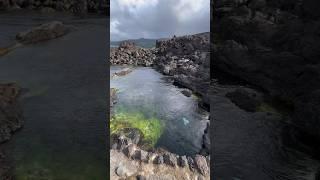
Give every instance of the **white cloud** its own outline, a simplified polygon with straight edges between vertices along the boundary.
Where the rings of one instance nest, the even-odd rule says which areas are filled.
[[[210,0],[136,0],[111,0],[111,22],[110,26],[111,36],[111,40],[119,40],[137,38],[153,38],[170,37],[174,35],[180,35],[191,34],[208,31],[210,30]]]

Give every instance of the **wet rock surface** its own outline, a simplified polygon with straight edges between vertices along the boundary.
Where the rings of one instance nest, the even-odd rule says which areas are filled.
[[[260,0],[254,1],[216,1],[212,3],[213,12],[212,21],[218,28],[213,28],[213,51],[215,59],[212,66],[215,72],[220,71],[238,78],[245,81],[249,84],[256,86],[264,90],[266,94],[280,99],[295,108],[292,118],[294,124],[300,128],[304,133],[319,139],[320,136],[319,125],[320,120],[318,114],[319,110],[316,104],[309,106],[303,106],[301,102],[313,102],[317,97],[317,93],[320,89],[319,82],[320,78],[319,63],[320,55],[318,49],[320,48],[319,25],[320,21],[319,12],[315,11],[315,7],[320,3],[315,0],[268,1]],[[247,104],[246,107],[252,110],[252,105]]]
[[[18,98],[20,92],[20,88],[15,84],[10,83],[12,84],[0,84],[0,143],[2,143],[10,139],[13,132],[17,130],[22,127],[23,121],[21,108],[19,107]]]
[[[62,22],[58,21],[54,21],[52,22],[46,23],[36,27],[24,32],[18,33],[16,36],[17,41],[23,44],[32,44],[57,38],[62,36],[66,34],[74,28],[69,26],[64,25]]]
[[[21,108],[19,106],[18,98],[20,93],[20,89],[16,84],[12,83],[7,83],[9,84],[0,84],[0,179],[8,180],[12,179],[12,173],[11,175],[12,168],[9,161],[8,160],[1,147],[3,143],[7,141],[11,138],[12,134],[23,126],[23,120]]]

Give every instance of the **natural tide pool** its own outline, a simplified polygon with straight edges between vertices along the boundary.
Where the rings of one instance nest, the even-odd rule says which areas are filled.
[[[117,102],[114,108],[115,116],[128,116],[127,119],[132,119],[136,118],[137,124],[144,124],[144,121],[152,121],[154,122],[151,127],[156,127],[152,130],[157,132],[151,137],[154,141],[154,147],[163,148],[172,152],[182,155],[186,154],[189,155],[197,153],[200,151],[202,143],[202,136],[207,123],[206,119],[207,113],[198,107],[197,97],[195,96],[187,97],[181,93],[181,89],[175,86],[163,75],[151,68],[145,67],[135,67],[132,72],[124,76],[111,78],[109,87],[117,89]],[[124,68],[120,66],[111,66],[110,75]],[[159,120],[160,125],[157,124]]]

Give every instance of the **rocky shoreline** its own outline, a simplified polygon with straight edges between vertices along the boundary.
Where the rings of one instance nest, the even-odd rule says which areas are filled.
[[[319,128],[320,117],[319,100],[319,87],[320,74],[319,63],[320,55],[318,50],[320,46],[318,33],[320,18],[319,11],[315,9],[313,4],[319,4],[319,2],[314,0],[306,1],[292,0],[294,1],[267,1],[263,0],[249,1],[241,1],[233,0],[228,2],[220,1],[215,1],[211,4],[213,11],[212,21],[218,28],[213,28],[213,51],[215,58],[213,62],[213,71],[219,71],[234,77],[261,90],[270,100],[274,101],[290,110],[290,115],[292,123],[297,127],[295,134],[296,138],[300,139],[300,143],[308,141],[307,139],[320,139]],[[316,144],[314,148],[319,149]]]
[[[23,120],[21,107],[19,106],[19,102],[18,100],[20,93],[21,90],[16,84],[10,83],[6,84],[0,84],[0,165],[1,163],[0,170],[0,179],[11,179],[11,168],[12,168],[9,161],[8,161],[6,156],[2,149],[3,144],[11,139],[13,133],[20,129],[23,125],[24,121]]]
[[[125,41],[117,48],[111,48],[110,61],[111,65],[121,65],[148,66],[152,67],[161,73],[165,75],[173,78],[173,83],[180,87],[186,88],[183,94],[189,96],[193,93],[197,94],[202,99],[209,96],[210,74],[210,51],[209,32],[200,34],[178,37],[174,37],[171,39],[158,41],[155,48],[147,49],[137,47],[131,42]],[[110,173],[116,179],[123,177],[117,173],[117,168],[124,166],[133,166],[129,172],[125,176],[126,178],[139,177],[149,179],[169,175],[164,179],[177,179],[181,177],[188,179],[210,179],[210,174],[209,170],[210,164],[210,134],[209,130],[210,124],[209,122],[203,136],[203,149],[196,155],[192,157],[180,156],[163,150],[147,151],[140,149],[136,143],[132,143],[132,140],[123,134],[113,138],[111,145],[111,159],[116,158],[122,159],[123,163],[118,166],[112,163]],[[210,106],[210,101],[201,100],[199,105],[203,105],[205,109],[209,110]],[[150,169],[157,169],[158,174],[150,171]],[[113,91],[110,97],[115,97]]]

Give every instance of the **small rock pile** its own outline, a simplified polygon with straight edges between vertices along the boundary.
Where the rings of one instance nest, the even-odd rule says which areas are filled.
[[[150,49],[142,48],[137,46],[132,42],[128,41],[124,41],[116,48],[111,48],[110,51],[110,63],[113,65],[124,65],[145,66],[152,66],[155,59],[155,49]]]

